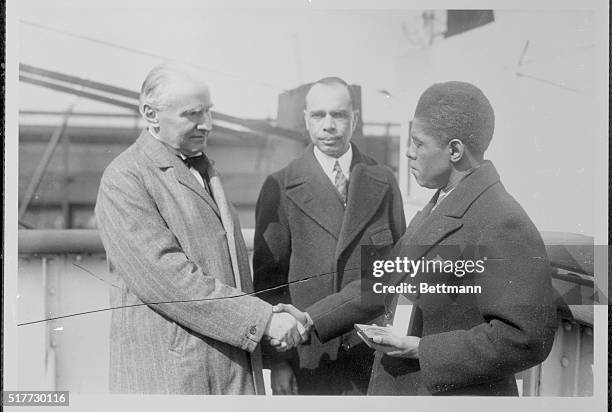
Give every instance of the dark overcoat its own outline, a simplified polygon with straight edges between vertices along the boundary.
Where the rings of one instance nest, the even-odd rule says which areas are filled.
[[[396,248],[395,255],[415,260],[426,259],[484,260],[484,273],[468,275],[455,272],[419,273],[412,277],[400,272],[391,276],[390,285],[413,284],[418,287],[423,281],[429,285],[480,286],[482,293],[423,293],[405,294],[416,303],[411,334],[421,336],[418,360],[394,358],[377,351],[368,393],[374,395],[518,395],[514,374],[542,362],[551,351],[556,325],[556,309],[553,303],[550,269],[543,242],[538,231],[523,209],[505,189],[492,163],[486,161],[463,181],[432,211],[433,203],[438,195],[413,219]],[[387,297],[387,317],[394,313],[397,298]]]
[[[365,393],[370,372],[373,354],[352,331],[354,322],[369,322],[382,312],[382,307],[362,305],[360,289],[360,245],[374,245],[381,248],[392,246],[405,231],[405,222],[401,197],[397,183],[391,171],[363,154],[353,144],[353,157],[348,187],[346,210],[337,191],[316,160],[311,144],[303,155],[278,172],[268,177],[263,186],[257,203],[254,254],[254,283],[256,290],[265,290],[285,284],[263,295],[271,303],[291,303],[299,309],[307,311],[313,320],[316,333],[312,334],[310,342],[289,354],[298,378],[301,394],[318,394]]]

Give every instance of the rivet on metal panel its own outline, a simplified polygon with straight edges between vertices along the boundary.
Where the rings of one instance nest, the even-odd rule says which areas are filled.
[[[561,359],[561,363],[562,367],[568,367],[570,363],[569,359],[565,357],[562,357]]]
[[[81,262],[83,258],[82,257],[81,255],[77,255],[76,254],[75,259],[77,262]]]

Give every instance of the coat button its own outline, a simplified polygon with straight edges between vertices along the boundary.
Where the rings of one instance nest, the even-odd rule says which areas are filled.
[[[348,343],[342,343],[341,345],[341,349],[347,352],[350,350],[350,344]]]
[[[388,312],[385,312],[384,317],[385,319],[390,320],[392,316],[392,313],[390,311],[386,311]]]
[[[251,335],[255,335],[257,332],[257,326],[254,325],[250,327],[249,332]]]

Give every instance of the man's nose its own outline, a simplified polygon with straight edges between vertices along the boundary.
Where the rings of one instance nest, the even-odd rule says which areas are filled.
[[[323,120],[323,130],[327,132],[333,131],[337,130],[336,129],[335,121],[332,116],[328,113]]]
[[[406,154],[406,157],[411,160],[416,160],[416,152],[414,149],[414,145],[409,142]]]
[[[198,131],[199,130],[210,131],[212,130],[212,116],[210,112],[205,112],[199,122],[197,126]]]

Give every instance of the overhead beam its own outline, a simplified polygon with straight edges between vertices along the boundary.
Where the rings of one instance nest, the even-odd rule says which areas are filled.
[[[74,85],[78,85],[89,88],[94,89],[132,99],[138,100],[139,96],[139,93],[135,91],[85,79],[79,77],[45,69],[21,63],[20,62],[19,67],[20,72],[27,73],[69,83]]]
[[[132,110],[138,112],[138,103],[139,93],[131,90],[118,87],[99,82],[84,79],[74,76],[20,63],[20,81],[79,96]],[[275,135],[305,143],[309,142],[305,135],[301,132],[294,130],[271,125],[265,121],[245,119],[218,112],[213,112],[213,118],[227,122],[237,124],[259,133]],[[110,97],[60,84],[57,81],[92,89],[113,95],[117,95],[129,99],[125,100]],[[38,76],[52,79],[56,82],[36,78],[31,76]]]
[[[60,84],[39,79],[20,74],[18,79],[23,82],[43,87],[57,91],[63,92],[93,100],[124,108],[138,112],[138,108],[135,103],[112,98],[66,86]]]

